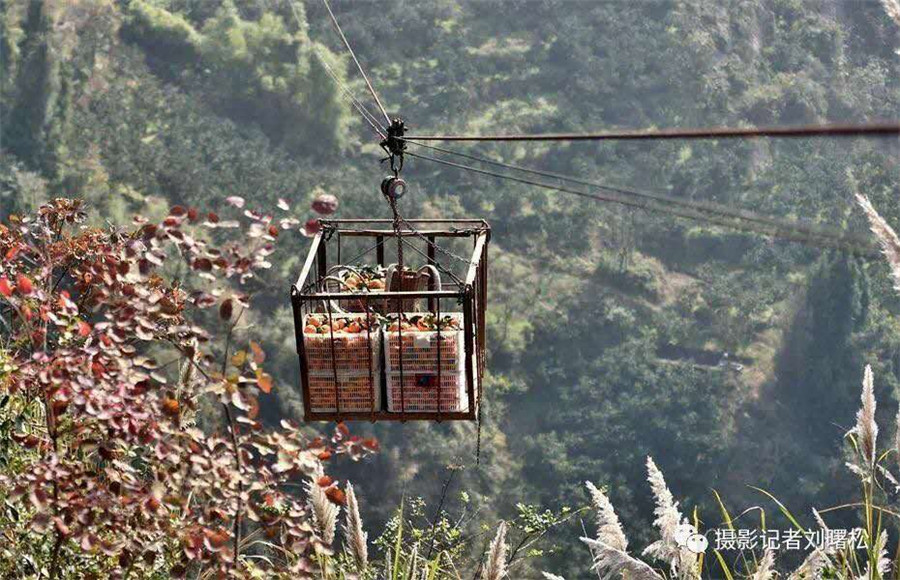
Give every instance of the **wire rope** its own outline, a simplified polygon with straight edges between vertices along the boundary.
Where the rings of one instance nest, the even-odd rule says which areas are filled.
[[[380,125],[375,117],[352,93],[346,85],[341,80],[318,49],[314,45],[314,49],[319,60],[326,72],[344,94],[377,134],[382,138],[386,137],[384,129]],[[295,0],[288,0],[292,14],[298,26],[302,28],[303,24],[297,11]],[[364,78],[366,73],[363,73]],[[352,49],[351,56],[353,56]]]
[[[694,128],[680,128],[612,131],[592,133],[559,133],[492,135],[408,135],[405,140],[416,141],[592,141],[615,140],[673,140],[749,138],[760,137],[786,138],[791,137],[844,137],[867,136],[900,136],[900,122],[884,122],[867,124],[837,124],[751,127],[738,128],[726,127]]]
[[[668,195],[618,187],[573,177],[553,172],[543,171],[502,162],[490,158],[473,155],[416,142],[410,142],[416,145],[448,154],[454,155],[478,162],[540,176],[547,177],[629,196],[641,197],[663,203],[681,206],[730,218],[759,223],[775,227],[790,227],[802,229],[809,232],[813,235],[828,236],[842,235],[838,232],[829,231],[821,226],[793,222],[759,214],[749,210],[730,207],[726,205],[714,202],[690,200]]]
[[[698,209],[688,207],[670,206],[653,199],[639,200],[613,192],[604,194],[592,193],[477,168],[415,153],[407,152],[410,156],[447,166],[501,179],[505,179],[520,183],[603,202],[607,202],[674,215],[685,218],[713,223],[721,226],[807,243],[813,240],[821,243],[809,245],[827,246],[846,250],[863,255],[873,255],[878,253],[871,243],[852,234],[833,233],[811,228],[803,224],[770,218],[768,223],[758,223],[769,227],[764,228],[742,222],[749,222],[738,214],[726,216],[703,212]]]
[[[319,59],[328,74],[354,106],[363,118],[382,139],[386,137],[383,127],[379,125],[377,120],[371,112],[354,96],[322,57],[317,50],[317,54],[319,55]]]
[[[335,28],[341,38],[351,57],[355,63],[379,109],[382,113],[388,125],[392,123],[382,103],[357,57],[342,30],[327,0],[322,0],[325,6]]]

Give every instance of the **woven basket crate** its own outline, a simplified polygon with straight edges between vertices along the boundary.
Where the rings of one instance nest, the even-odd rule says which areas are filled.
[[[464,335],[462,330],[441,330],[440,335],[440,356],[438,356],[438,333],[434,331],[403,330],[401,334],[403,347],[402,352],[403,369],[401,386],[400,360],[401,350],[397,331],[383,330],[387,352],[386,367],[388,412],[462,412],[468,410],[468,405],[464,361]],[[438,385],[438,361],[440,357],[440,385]]]

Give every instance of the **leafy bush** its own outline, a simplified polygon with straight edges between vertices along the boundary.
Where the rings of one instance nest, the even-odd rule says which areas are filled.
[[[178,577],[189,573],[286,574],[292,577],[316,568],[315,556],[331,544],[316,514],[286,489],[297,476],[315,476],[315,488],[333,505],[344,503],[344,492],[323,473],[323,463],[336,453],[358,458],[376,447],[376,442],[352,437],[341,424],[330,438],[311,437],[284,421],[279,430],[264,430],[257,420],[259,394],[272,391],[273,379],[263,368],[265,354],[254,341],[238,351],[234,329],[251,302],[247,291],[258,271],[265,268],[278,230],[270,216],[245,211],[245,236],[216,248],[206,238],[218,228],[237,228],[241,222],[176,206],[160,224],[138,219],[136,230],[86,228],[80,201],[57,199],[29,217],[12,216],[0,229],[0,324],[4,328],[0,345],[0,501],[0,528],[6,541],[0,551],[0,569],[5,577],[107,577],[114,572],[141,577]],[[218,404],[225,424],[211,416]],[[182,271],[178,281],[166,275],[175,269]]]

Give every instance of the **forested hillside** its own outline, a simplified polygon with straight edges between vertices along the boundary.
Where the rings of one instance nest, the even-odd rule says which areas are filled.
[[[653,505],[644,485],[644,459],[652,454],[676,493],[712,527],[722,519],[712,489],[736,512],[763,504],[774,519],[777,508],[747,485],[763,487],[805,518],[811,507],[837,505],[849,484],[838,443],[854,421],[862,367],[872,365],[883,412],[889,415],[900,392],[900,305],[884,265],[862,257],[562,195],[408,158],[403,172],[412,189],[400,202],[405,217],[485,217],[492,225],[488,322],[488,375],[485,386],[480,463],[475,466],[475,424],[358,424],[353,431],[379,439],[381,452],[340,472],[366,500],[362,516],[377,529],[405,498],[422,496],[434,509],[451,474],[447,503],[453,512],[477,512],[479,522],[515,517],[520,502],[555,510],[585,506],[584,480],[605,486],[635,544],[647,543]],[[367,93],[320,3],[313,0],[0,0],[0,122],[0,217],[31,211],[54,196],[86,199],[96,225],[129,223],[136,212],[160,220],[177,204],[218,212],[227,196],[240,196],[256,207],[273,208],[283,197],[303,224],[310,201],[323,191],[339,197],[338,217],[391,216],[377,188],[385,172],[376,138],[326,72],[329,67],[363,100]],[[877,2],[746,1],[680,0],[645,2],[394,0],[387,2],[334,2],[335,13],[391,114],[401,115],[413,133],[581,132],[601,129],[850,122],[900,118],[900,30]],[[852,196],[864,192],[889,222],[900,224],[898,143],[890,139],[819,138],[778,140],[485,144],[459,149],[531,167],[865,233],[868,227]],[[299,375],[288,296],[309,244],[297,229],[280,234],[272,267],[254,283],[260,306],[241,323],[265,329],[262,344],[278,386],[261,415],[268,421],[300,416]],[[583,531],[576,520],[553,530],[544,551],[515,572],[523,579],[551,569],[569,578],[585,577],[591,555],[574,541]]]

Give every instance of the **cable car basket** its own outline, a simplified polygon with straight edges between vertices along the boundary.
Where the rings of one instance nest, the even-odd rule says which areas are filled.
[[[313,240],[301,274],[291,290],[305,421],[389,420],[476,420],[485,361],[485,309],[487,293],[487,252],[491,229],[484,220],[405,220],[402,228],[395,228],[392,220],[321,220],[321,228]],[[387,251],[397,247],[397,259],[389,260]],[[401,259],[399,239],[408,260]],[[345,259],[349,246],[354,251],[351,259]],[[468,242],[470,250],[459,251]],[[357,246],[368,248],[357,254]]]

